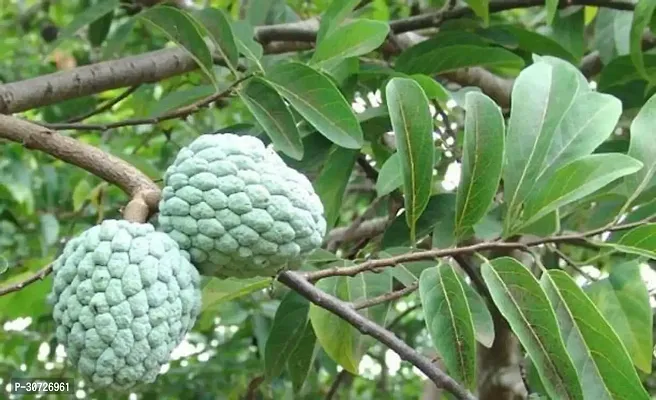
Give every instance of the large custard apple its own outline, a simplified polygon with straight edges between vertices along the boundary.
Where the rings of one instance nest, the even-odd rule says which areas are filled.
[[[81,374],[95,386],[125,389],[141,383],[153,383],[162,365],[168,362],[171,352],[193,326],[201,307],[200,275],[188,259],[188,254],[180,250],[176,242],[162,232],[156,232],[152,225],[115,220],[107,220],[89,229],[67,243],[62,254],[53,264],[53,288],[47,299],[54,306],[53,315],[56,325],[56,338],[65,348],[70,362],[78,368]]]
[[[206,275],[243,278],[259,276],[274,276],[280,269],[297,267],[299,261],[321,245],[326,229],[323,206],[308,179],[300,173],[288,167],[278,155],[255,137],[230,134],[204,134],[179,151],[174,163],[166,170],[158,220],[160,228],[178,242],[181,248],[189,251],[193,263]]]

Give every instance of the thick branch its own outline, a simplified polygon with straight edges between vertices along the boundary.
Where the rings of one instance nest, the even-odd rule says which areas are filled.
[[[24,120],[0,114],[0,137],[20,143],[29,149],[39,150],[70,164],[75,165],[88,171],[102,179],[117,186],[138,202],[143,202],[151,211],[157,209],[159,198],[160,189],[150,178],[130,164],[93,146],[78,141],[72,138],[61,135],[49,129]],[[127,206],[126,210],[135,208]]]
[[[315,287],[298,273],[291,271],[285,271],[278,276],[280,281],[306,298],[313,303],[333,313],[348,322],[363,334],[371,336],[387,346],[394,351],[403,359],[413,364],[425,374],[439,387],[443,388],[459,399],[475,400],[476,398],[454,380],[442,371],[428,359],[409,346],[389,331],[361,315],[351,306],[335,297],[321,291]]]
[[[156,51],[86,66],[4,85],[0,85],[0,114],[11,114],[113,89],[155,82],[197,69],[197,65],[184,49],[176,48]],[[255,37],[265,44],[274,41],[312,42],[316,39],[317,21],[313,19],[294,23],[263,26],[256,28]],[[391,21],[390,28],[396,34],[439,26],[445,20],[457,18],[471,14],[469,7],[461,6],[450,10]],[[495,12],[544,5],[544,0],[497,0],[490,3],[490,11]],[[616,0],[579,0],[568,2],[570,6],[581,5],[593,5],[624,10],[633,10],[634,3]],[[265,46],[265,54],[291,50],[279,45],[274,47]]]

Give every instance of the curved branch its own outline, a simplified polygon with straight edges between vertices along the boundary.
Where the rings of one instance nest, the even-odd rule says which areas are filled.
[[[48,264],[48,265],[26,279],[14,284],[4,287],[0,287],[0,296],[2,296],[14,292],[18,291],[31,284],[35,282],[43,279],[52,272],[53,264]]]
[[[313,303],[333,313],[348,322],[363,334],[371,336],[387,346],[394,351],[403,359],[411,363],[423,372],[439,387],[443,388],[451,393],[458,399],[475,400],[476,398],[449,376],[437,367],[433,362],[420,354],[389,331],[358,313],[353,306],[317,289],[300,274],[292,271],[285,271],[279,275],[278,280],[297,292]]]
[[[650,221],[651,217],[640,221],[609,227],[604,227],[586,232],[551,236],[524,242],[511,242],[497,241],[477,243],[472,245],[453,248],[441,249],[436,248],[412,253],[406,253],[392,257],[380,259],[371,259],[357,265],[346,267],[334,267],[306,273],[304,277],[313,282],[330,276],[353,276],[366,271],[376,271],[386,267],[390,267],[405,262],[429,260],[445,257],[474,253],[486,250],[512,250],[516,249],[525,250],[533,246],[551,243],[577,243],[585,240],[589,237],[608,232],[626,230],[640,226]]]
[[[160,193],[159,187],[145,174],[127,162],[115,156],[109,154],[95,147],[78,141],[72,138],[61,135],[57,132],[36,124],[10,116],[0,115],[0,138],[4,138],[21,144],[27,148],[39,150],[63,161],[77,166],[86,170],[102,179],[119,187],[132,198],[131,204],[126,207],[125,218],[130,220],[143,222],[149,213],[157,209]],[[142,206],[146,206],[145,212]]]
[[[20,112],[74,98],[88,96],[108,90],[145,83],[152,83],[197,69],[197,64],[184,49],[175,48],[155,51],[119,59],[81,67],[3,85],[0,85],[0,114],[8,114]],[[256,27],[255,37],[265,45],[264,50],[267,54],[292,51],[289,47],[274,43],[268,44],[273,41],[306,43],[315,41],[318,27],[317,21],[315,19],[292,23]],[[453,9],[391,21],[389,26],[395,34],[436,27],[446,20],[459,18],[471,14],[471,9],[464,5]],[[490,12],[499,12],[513,9],[540,6],[544,5],[544,0],[495,0],[490,3]],[[571,0],[567,6],[590,5],[625,10],[633,10],[635,5],[631,2],[619,0]]]

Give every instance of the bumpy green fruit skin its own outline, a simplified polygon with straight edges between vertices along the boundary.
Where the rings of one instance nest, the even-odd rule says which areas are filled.
[[[53,286],[47,300],[54,306],[53,313],[57,341],[65,347],[68,359],[93,386],[125,389],[144,383],[153,383],[162,365],[168,362],[171,352],[193,326],[201,308],[200,275],[188,259],[188,254],[180,250],[176,242],[162,232],[156,232],[152,225],[113,220],[105,220],[68,242],[62,254],[53,263]]]
[[[181,248],[190,252],[192,261],[204,275],[243,278],[274,275],[281,269],[294,269],[304,257],[321,245],[326,229],[323,206],[308,179],[300,173],[288,167],[280,157],[255,137],[230,134],[207,134],[199,137],[179,152],[174,162],[166,171],[158,220],[160,228],[178,242]]]

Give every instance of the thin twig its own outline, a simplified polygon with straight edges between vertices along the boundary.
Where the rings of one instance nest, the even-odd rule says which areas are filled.
[[[331,385],[328,392],[325,397],[325,400],[332,400],[335,395],[337,392],[340,386],[346,379],[349,373],[348,371],[344,369],[338,373],[335,379]]]
[[[591,281],[595,281],[598,279],[593,277],[583,270],[579,264],[574,261],[565,254],[555,245],[551,245],[550,248],[553,252],[567,264],[577,272],[583,276],[587,279]]]
[[[363,334],[373,337],[397,353],[403,359],[411,363],[420,370],[439,387],[443,388],[453,394],[455,398],[470,400],[477,399],[470,392],[441,370],[433,363],[397,337],[391,332],[363,316],[349,304],[318,289],[307,280],[300,273],[293,271],[285,271],[278,276],[278,280],[303,296],[313,303],[333,313],[349,323]]]
[[[142,125],[150,125],[159,123],[168,120],[180,118],[184,118],[209,106],[210,104],[231,94],[235,87],[245,80],[249,79],[252,75],[247,75],[233,82],[227,89],[213,94],[207,97],[197,101],[187,106],[165,113],[158,117],[129,119],[105,124],[64,123],[40,124],[48,129],[61,130],[98,130],[105,131],[109,129],[120,127]]]
[[[367,299],[363,301],[353,304],[353,307],[357,310],[368,308],[373,306],[403,297],[412,293],[417,290],[420,282],[416,281],[408,286],[402,289],[386,293],[382,295]]]
[[[412,312],[422,307],[421,303],[417,303],[412,306],[409,307],[397,315],[386,327],[389,331],[390,330],[398,324],[400,323],[400,321]]]
[[[245,400],[255,400],[256,398],[256,394],[257,390],[261,384],[265,379],[263,376],[260,375],[255,377],[249,382],[247,389],[247,392],[245,398]]]
[[[433,249],[429,250],[403,254],[389,258],[368,260],[358,265],[347,267],[335,267],[317,271],[306,273],[305,277],[313,282],[326,277],[335,276],[354,276],[362,272],[375,270],[396,265],[405,262],[427,260],[450,256],[475,253],[481,251],[488,250],[509,249],[507,250],[517,249],[524,250],[528,249],[532,246],[551,243],[564,243],[585,240],[589,237],[609,231],[617,231],[630,229],[644,224],[648,221],[645,220],[636,222],[624,224],[609,228],[603,228],[597,229],[580,234],[570,234],[546,237],[523,243],[515,242],[506,242],[496,241],[479,243],[463,247],[444,249]]]
[[[141,85],[134,85],[126,90],[118,96],[114,98],[97,108],[89,112],[79,116],[71,118],[65,122],[67,123],[76,123],[86,119],[90,117],[101,113],[110,109],[115,105],[135,92]]]
[[[53,265],[51,263],[46,266],[33,275],[26,279],[6,287],[0,288],[0,296],[2,296],[14,292],[18,291],[31,284],[37,281],[41,281],[43,279],[52,272]]]

